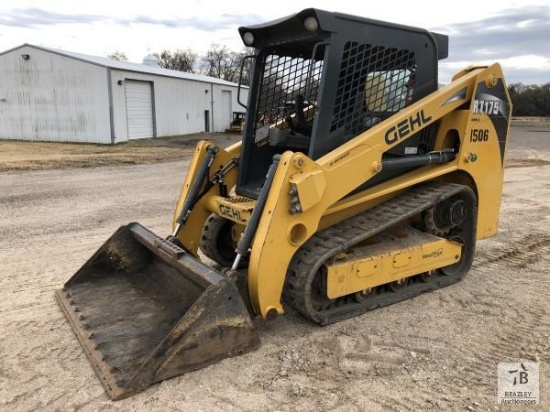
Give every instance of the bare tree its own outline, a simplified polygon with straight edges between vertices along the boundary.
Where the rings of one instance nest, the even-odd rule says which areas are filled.
[[[239,63],[240,61],[239,54],[235,52],[229,52],[224,62],[225,63],[222,67],[222,73],[221,78],[228,81],[234,82],[238,82],[239,72],[240,67]]]
[[[254,53],[254,48],[245,48],[237,52],[229,50],[225,45],[212,44],[207,52],[199,58],[198,54],[190,49],[173,51],[165,50],[159,53],[152,53],[157,60],[158,65],[163,68],[193,73],[198,69],[204,74],[210,76],[237,83],[243,66],[241,82],[244,85],[249,85],[251,80],[252,64],[253,59],[245,59],[245,57]],[[118,61],[127,61],[128,59],[125,53],[117,50],[108,55],[108,58]]]
[[[249,85],[251,81],[252,69],[252,65],[253,59],[247,58],[246,57],[254,54],[254,49],[245,47],[239,52],[235,53],[236,57],[234,62],[236,67],[236,77],[234,81],[238,81],[240,76],[241,84],[245,85]],[[242,67],[242,74],[241,71],[241,65]]]
[[[195,67],[197,59],[197,54],[190,49],[184,50],[186,51],[178,50],[174,52],[167,50],[163,50],[160,54],[156,53],[152,54],[158,59],[159,66],[164,68],[186,72],[193,73],[195,72]]]
[[[108,55],[107,57],[112,60],[119,61],[127,61],[128,59],[125,53],[118,50],[116,50]]]
[[[202,58],[203,74],[214,77],[233,82],[237,82],[239,79],[241,65],[245,56],[252,54],[252,50],[246,48],[239,52],[230,51],[226,46],[217,44],[212,44],[210,48]],[[249,58],[244,62],[242,84],[248,85],[250,81],[251,64],[251,60]]]
[[[230,51],[226,46],[217,44],[212,44],[210,48],[202,58],[203,68],[204,73],[208,76],[214,77],[222,79],[225,73],[227,74],[228,60],[230,60]]]

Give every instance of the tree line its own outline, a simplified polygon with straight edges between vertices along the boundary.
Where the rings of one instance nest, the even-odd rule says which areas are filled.
[[[225,45],[213,44],[204,54],[200,55],[190,49],[173,51],[167,50],[154,54],[160,67],[185,72],[201,74],[233,82],[239,82],[241,64],[243,67],[241,83],[249,86],[251,69],[251,59],[245,59],[246,55],[252,55],[252,49],[245,48],[238,52],[230,50]],[[514,107],[513,116],[527,116],[550,117],[550,82],[543,85],[526,85],[522,83],[513,83],[508,87]],[[114,60],[128,60],[123,52],[115,51],[107,56]]]
[[[251,68],[251,59],[246,59],[246,56],[252,54],[252,49],[245,48],[238,52],[230,50],[226,46],[217,44],[212,44],[204,54],[200,55],[190,49],[173,51],[165,50],[159,53],[152,53],[156,59],[159,67],[191,73],[201,74],[233,82],[238,82],[241,72],[243,66],[241,83],[245,85],[249,85]],[[113,60],[123,61],[128,60],[124,52],[116,51],[107,56]]]
[[[550,117],[550,82],[543,85],[525,85],[521,83],[510,84],[508,87],[513,104],[513,116],[525,116]]]

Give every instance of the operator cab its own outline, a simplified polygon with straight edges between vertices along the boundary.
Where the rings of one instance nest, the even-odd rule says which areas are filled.
[[[257,199],[273,156],[289,150],[304,153],[315,160],[437,89],[437,60],[447,56],[447,37],[420,29],[314,9],[307,9],[297,14],[265,24],[238,28],[245,45],[255,49],[242,151],[242,159],[236,193]],[[415,154],[430,150],[433,131],[422,131],[417,137],[407,139],[406,146],[415,146]],[[399,145],[387,155],[405,155],[405,146]]]

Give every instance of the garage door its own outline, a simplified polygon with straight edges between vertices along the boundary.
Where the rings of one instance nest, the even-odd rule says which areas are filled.
[[[154,119],[153,102],[152,83],[141,81],[125,80],[126,103],[127,115],[128,137],[130,139],[149,138],[154,136]]]
[[[231,111],[231,91],[222,91],[221,108],[220,120],[222,129],[222,131],[227,128],[232,120]]]

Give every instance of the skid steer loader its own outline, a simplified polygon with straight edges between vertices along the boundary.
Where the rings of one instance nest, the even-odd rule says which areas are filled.
[[[242,354],[260,345],[252,317],[271,320],[290,306],[315,323],[325,325],[455,283],[465,275],[473,262],[476,240],[494,236],[497,231],[511,104],[500,66],[470,67],[456,74],[449,85],[438,89],[438,60],[448,57],[448,37],[425,30],[308,8],[300,13],[264,24],[238,29],[245,45],[254,48],[247,112],[242,142],[224,149],[204,140],[197,146],[175,210],[173,233],[165,239],[134,223],[121,227],[65,285],[56,296],[102,382],[114,400],[148,388],[152,383],[209,365],[221,359]],[[214,263],[210,265],[201,262],[199,250]]]

